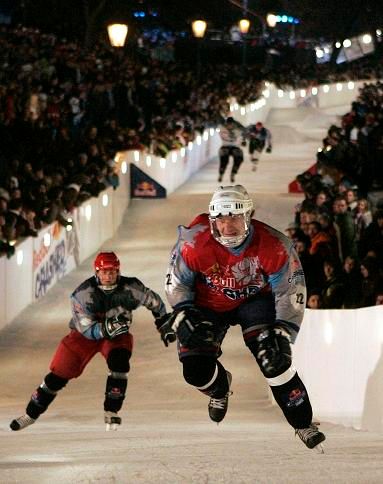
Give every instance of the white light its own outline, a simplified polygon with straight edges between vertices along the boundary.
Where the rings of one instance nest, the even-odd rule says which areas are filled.
[[[265,89],[262,93],[265,98],[269,98],[270,96],[270,91],[269,89]]]
[[[278,97],[281,98],[282,98],[284,94],[283,90],[280,90],[279,88],[278,93]]]
[[[215,129],[214,128],[210,128],[209,132],[211,137],[212,136],[213,136],[215,132]]]
[[[125,161],[123,161],[121,165],[121,172],[122,174],[126,174],[127,172],[127,162]]]
[[[17,250],[16,255],[17,266],[18,265],[22,265],[23,261],[23,252],[20,248],[20,250]]]
[[[289,96],[291,100],[295,99],[295,91],[290,91]]]
[[[316,52],[316,57],[318,58],[322,58],[324,57],[324,53],[321,49],[317,49]]]
[[[265,81],[265,83],[264,83],[266,87],[269,87],[270,86],[270,82],[269,81]]]
[[[181,157],[184,157],[186,153],[186,150],[183,146],[180,151]]]
[[[246,113],[245,107],[241,107],[240,109],[240,113],[241,115],[245,115]]]
[[[234,106],[232,105],[231,104],[229,109],[231,113],[232,112],[234,111]]]
[[[335,47],[339,49],[341,47],[341,43],[339,41],[335,43]]]
[[[317,151],[319,153],[323,151],[323,150],[320,146]]]
[[[362,38],[363,43],[366,44],[370,44],[372,42],[372,38],[370,34],[364,34]]]
[[[324,49],[323,49],[325,54],[329,54],[330,52],[330,51],[329,47],[324,47]]]
[[[209,133],[208,131],[204,131],[203,136],[203,140],[206,141],[207,141],[209,137]]]
[[[193,142],[190,141],[188,144],[188,149],[190,152],[193,148]]]
[[[196,142],[198,146],[201,145],[202,141],[202,139],[200,135],[199,134],[196,138]]]
[[[377,36],[381,36],[382,34],[382,30],[380,29],[376,29],[376,34]]]
[[[350,39],[345,39],[343,42],[343,47],[347,48],[351,46],[352,43]]]
[[[45,247],[49,247],[51,243],[51,238],[50,233],[45,233],[43,237],[43,243]]]
[[[85,208],[85,216],[88,222],[89,220],[90,222],[92,215],[92,209],[91,205],[87,205]]]
[[[68,232],[72,231],[72,226],[73,225],[69,224],[67,225],[66,226],[66,231]]]
[[[163,170],[166,166],[166,159],[164,158],[160,158],[160,166]]]
[[[337,91],[342,91],[343,86],[342,85],[341,83],[337,83],[336,86]]]
[[[323,91],[324,93],[328,93],[330,89],[329,85],[323,85]]]
[[[175,163],[176,163],[177,159],[177,154],[178,153],[174,152],[172,154],[172,162]]]
[[[125,43],[125,41],[128,31],[128,26],[124,24],[112,24],[114,25],[109,25],[107,28],[110,42],[113,47],[123,47]]]
[[[302,89],[301,91],[300,89],[300,95],[302,98],[306,96],[306,90]]]
[[[324,324],[324,339],[327,344],[327,345],[331,345],[333,341],[333,328],[331,322],[327,321]]]
[[[266,18],[267,24],[268,26],[272,28],[276,26],[277,20],[277,19],[276,15],[272,14],[268,14]]]
[[[103,194],[102,199],[102,203],[103,207],[107,207],[108,205],[109,200],[108,198],[108,194]]]
[[[311,91],[312,95],[314,95],[314,96],[318,94],[318,89],[317,87],[313,87]]]
[[[347,85],[349,90],[355,89],[354,88],[354,83],[353,81],[349,81]]]
[[[140,156],[140,155],[139,151],[134,151],[134,160],[135,162],[139,162]]]
[[[218,127],[214,130],[218,133],[220,133],[220,128]]]
[[[68,223],[71,224],[72,224],[73,220],[71,217],[68,217],[67,220]]]
[[[150,155],[147,155],[146,160],[146,164],[149,168],[151,165],[151,160],[152,162],[151,157]]]

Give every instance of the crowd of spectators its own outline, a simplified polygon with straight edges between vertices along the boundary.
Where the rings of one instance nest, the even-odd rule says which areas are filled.
[[[364,307],[383,303],[383,118],[383,83],[379,82],[364,85],[356,101],[352,103],[351,110],[342,117],[340,126],[332,125],[329,129],[317,156],[316,170],[308,171],[296,177],[304,190],[305,198],[297,207],[294,223],[287,228],[287,233],[294,241],[303,265],[309,293],[308,307],[329,309]],[[379,195],[376,201],[370,196],[375,193]]]
[[[253,65],[244,70],[231,65],[204,65],[201,77],[196,76],[195,66],[175,62],[173,42],[162,43],[160,47],[137,44],[136,49],[116,50],[105,44],[96,44],[90,52],[79,43],[30,29],[0,27],[0,255],[13,253],[15,241],[23,237],[36,236],[39,229],[58,219],[64,226],[69,224],[71,211],[89,197],[96,196],[108,186],[117,187],[119,183],[114,153],[121,150],[143,150],[163,157],[171,150],[184,146],[206,128],[219,124],[229,111],[229,100],[235,98],[239,104],[246,104],[259,99],[264,80],[274,82],[280,87],[296,88],[320,83],[361,78],[379,78],[382,69],[370,59],[334,69],[327,65],[300,64],[296,69],[280,67],[266,73],[261,66]],[[331,126],[318,159],[318,176],[305,180],[305,173],[300,180],[305,187],[306,199],[296,216],[300,234],[297,246],[301,246],[302,260],[311,261],[306,264],[310,290],[322,293],[328,281],[320,264],[323,246],[333,248],[325,257],[337,261],[333,272],[338,276],[338,266],[353,256],[354,266],[359,266],[363,260],[368,281],[360,281],[365,291],[379,280],[365,257],[376,257],[381,265],[379,250],[382,234],[383,217],[379,211],[372,213],[369,209],[368,192],[382,181],[382,168],[378,162],[382,147],[381,119],[382,85],[365,87],[340,127]],[[343,198],[348,189],[346,215],[342,215]],[[331,242],[319,242],[325,233],[331,234]],[[316,250],[320,255],[314,265],[315,271],[311,267]]]

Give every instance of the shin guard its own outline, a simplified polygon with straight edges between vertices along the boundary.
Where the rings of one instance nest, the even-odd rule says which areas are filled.
[[[289,424],[295,429],[305,428],[310,426],[312,419],[312,409],[306,388],[297,373],[296,373],[287,381],[279,385],[277,380],[281,377],[267,379],[274,397],[277,403],[283,412]]]

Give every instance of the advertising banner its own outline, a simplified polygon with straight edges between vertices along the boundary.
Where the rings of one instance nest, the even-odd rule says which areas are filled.
[[[33,247],[33,299],[36,300],[44,296],[49,289],[55,285],[57,281],[76,267],[79,263],[78,210],[73,215],[71,230],[68,230],[57,222],[54,223],[45,229],[40,231],[39,236],[34,240]]]

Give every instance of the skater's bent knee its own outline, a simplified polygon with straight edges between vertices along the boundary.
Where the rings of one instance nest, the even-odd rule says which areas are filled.
[[[207,381],[211,379],[216,369],[216,360],[214,357],[198,356],[190,356],[182,359],[183,367],[183,374],[186,382],[194,386],[199,387],[205,385]]]

